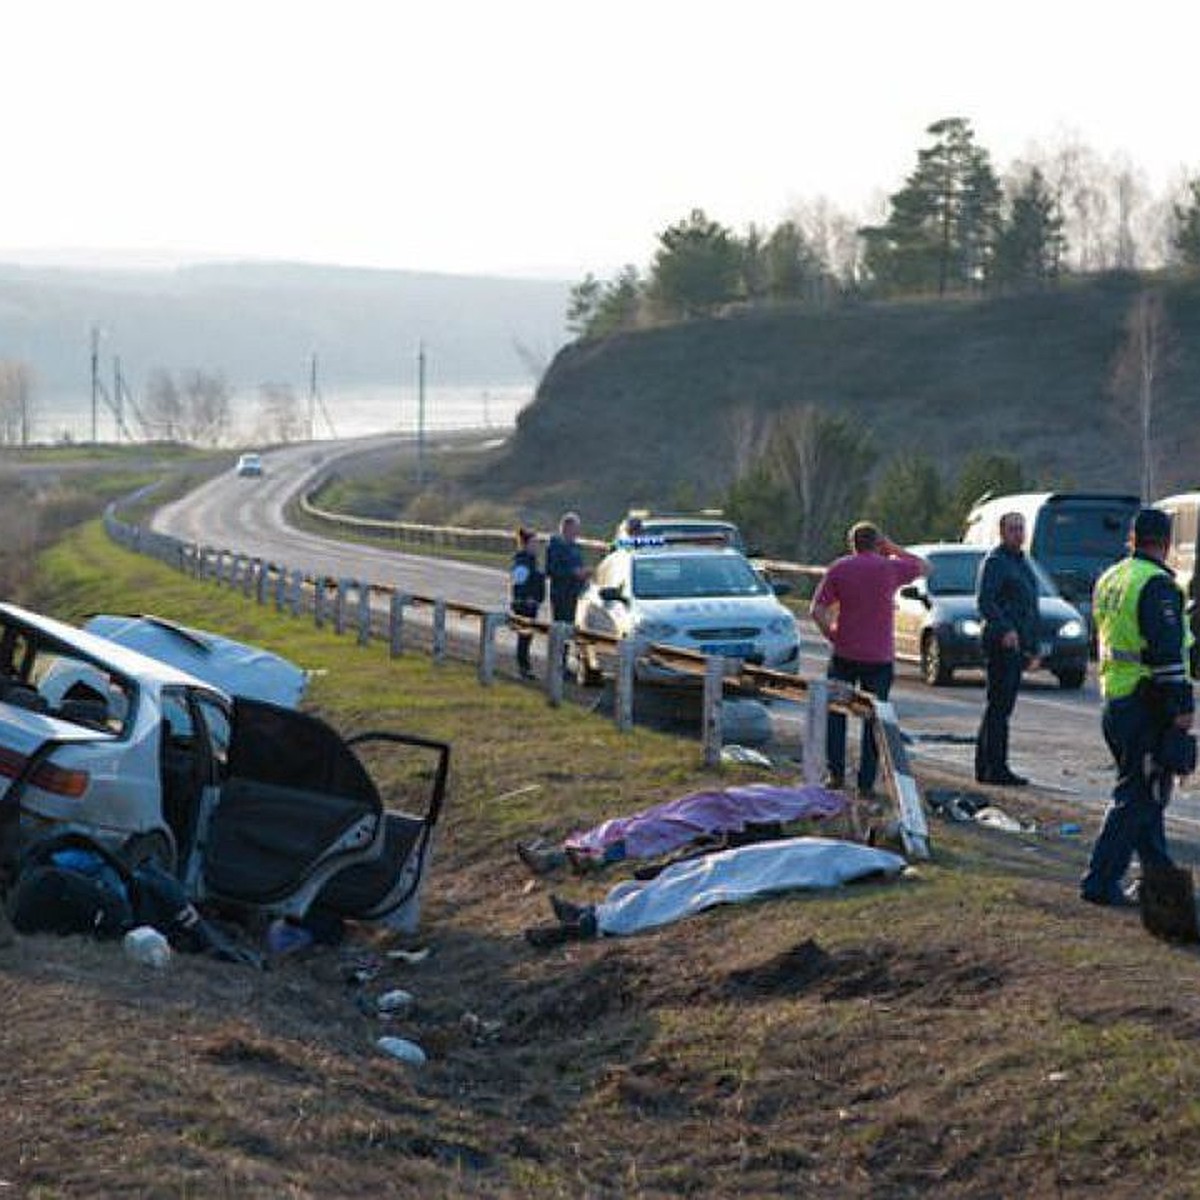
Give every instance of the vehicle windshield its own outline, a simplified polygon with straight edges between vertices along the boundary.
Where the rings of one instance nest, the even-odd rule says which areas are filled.
[[[657,555],[634,559],[631,591],[640,599],[658,599],[749,596],[771,594],[771,589],[742,556],[730,554]]]
[[[1130,523],[1137,507],[1121,502],[1081,502],[1047,505],[1039,517],[1036,535],[1036,548],[1040,559],[1053,571],[1082,569],[1094,574],[1124,556]]]
[[[936,596],[963,596],[976,594],[979,568],[987,552],[981,548],[978,552],[956,551],[949,553],[932,553],[927,556],[932,567],[927,586],[930,594]],[[1054,597],[1059,595],[1058,589],[1046,571],[1036,560],[1029,558],[1029,562],[1037,581],[1039,597]]]

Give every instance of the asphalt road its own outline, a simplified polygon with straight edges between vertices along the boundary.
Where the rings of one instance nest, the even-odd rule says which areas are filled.
[[[504,572],[490,567],[412,555],[385,548],[338,542],[289,526],[283,512],[289,497],[339,456],[379,450],[388,442],[397,447],[412,439],[397,438],[292,447],[267,454],[263,479],[238,479],[230,469],[157,513],[153,528],[187,539],[265,557],[294,569],[395,585],[414,593],[447,598],[499,609],[506,605],[507,587]],[[1063,819],[1104,806],[1112,783],[1110,758],[1100,733],[1100,701],[1094,677],[1078,692],[1063,692],[1051,675],[1034,674],[1023,689],[1011,725],[1011,765],[1042,788],[1063,798]],[[921,682],[915,665],[899,664],[893,696],[916,761],[928,761],[971,780],[974,738],[983,704],[982,673],[965,672],[949,687],[933,689]],[[807,674],[823,673],[827,654],[813,626],[803,623],[802,670]],[[1172,816],[1200,833],[1200,794],[1188,788],[1172,803]],[[800,735],[797,714],[784,706],[777,711],[777,732],[784,742]],[[998,802],[1016,802],[1011,791]]]

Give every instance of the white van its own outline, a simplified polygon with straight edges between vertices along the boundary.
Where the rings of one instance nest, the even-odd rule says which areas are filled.
[[[999,542],[999,522],[1002,515],[1013,511],[1024,516],[1027,536],[1026,549],[1050,574],[1064,597],[1090,621],[1092,590],[1097,579],[1107,568],[1126,554],[1129,529],[1142,501],[1137,496],[1125,494],[1039,492],[982,497],[968,514],[962,540],[966,543],[991,547]]]
[[[1172,516],[1172,541],[1166,564],[1175,572],[1176,579],[1189,601],[1195,601],[1195,588],[1194,583],[1197,555],[1197,543],[1200,538],[1200,491],[1174,495],[1157,501],[1153,505]]]

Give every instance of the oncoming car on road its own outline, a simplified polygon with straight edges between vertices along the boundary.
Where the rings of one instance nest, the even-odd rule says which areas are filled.
[[[931,562],[930,576],[898,589],[895,606],[895,657],[918,662],[925,682],[936,687],[950,682],[956,669],[982,668],[985,662],[980,614],[976,600],[976,583],[980,566],[989,551],[982,547],[953,543],[910,546],[909,550]],[[1049,574],[1032,558],[1028,559],[1038,582],[1038,651],[1044,668],[1053,674],[1064,689],[1080,689],[1086,678],[1088,659],[1087,626],[1080,612],[1062,598]]]
[[[181,879],[191,899],[298,917],[315,904],[339,915],[392,922],[403,928],[415,924],[420,882],[445,787],[449,746],[404,734],[366,733],[345,740],[318,718],[291,708],[226,692],[222,688],[103,636],[0,602],[0,865],[10,877],[23,850],[40,838],[69,830],[84,834],[134,864],[152,860]],[[385,746],[392,798],[402,800],[404,811],[387,810],[362,758]]]
[[[246,452],[239,456],[235,470],[238,477],[261,477],[264,472],[262,457],[258,452]]]
[[[799,640],[796,620],[742,553],[729,547],[648,538],[621,545],[601,561],[577,606],[575,623],[578,630],[612,635],[647,645],[659,643],[788,671],[798,670]],[[594,648],[577,642],[574,653],[576,673],[581,683],[594,684],[600,682],[600,664]],[[639,659],[636,670],[639,680],[668,683],[695,680],[695,675]]]

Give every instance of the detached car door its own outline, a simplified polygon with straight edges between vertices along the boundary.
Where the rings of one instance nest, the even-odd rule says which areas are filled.
[[[383,805],[375,785],[355,754],[329,726],[310,714],[238,697],[233,703],[225,775],[219,785],[207,793],[187,874],[188,891],[197,899],[218,899],[289,915],[302,915],[325,885],[342,869],[378,858],[384,843]]]

